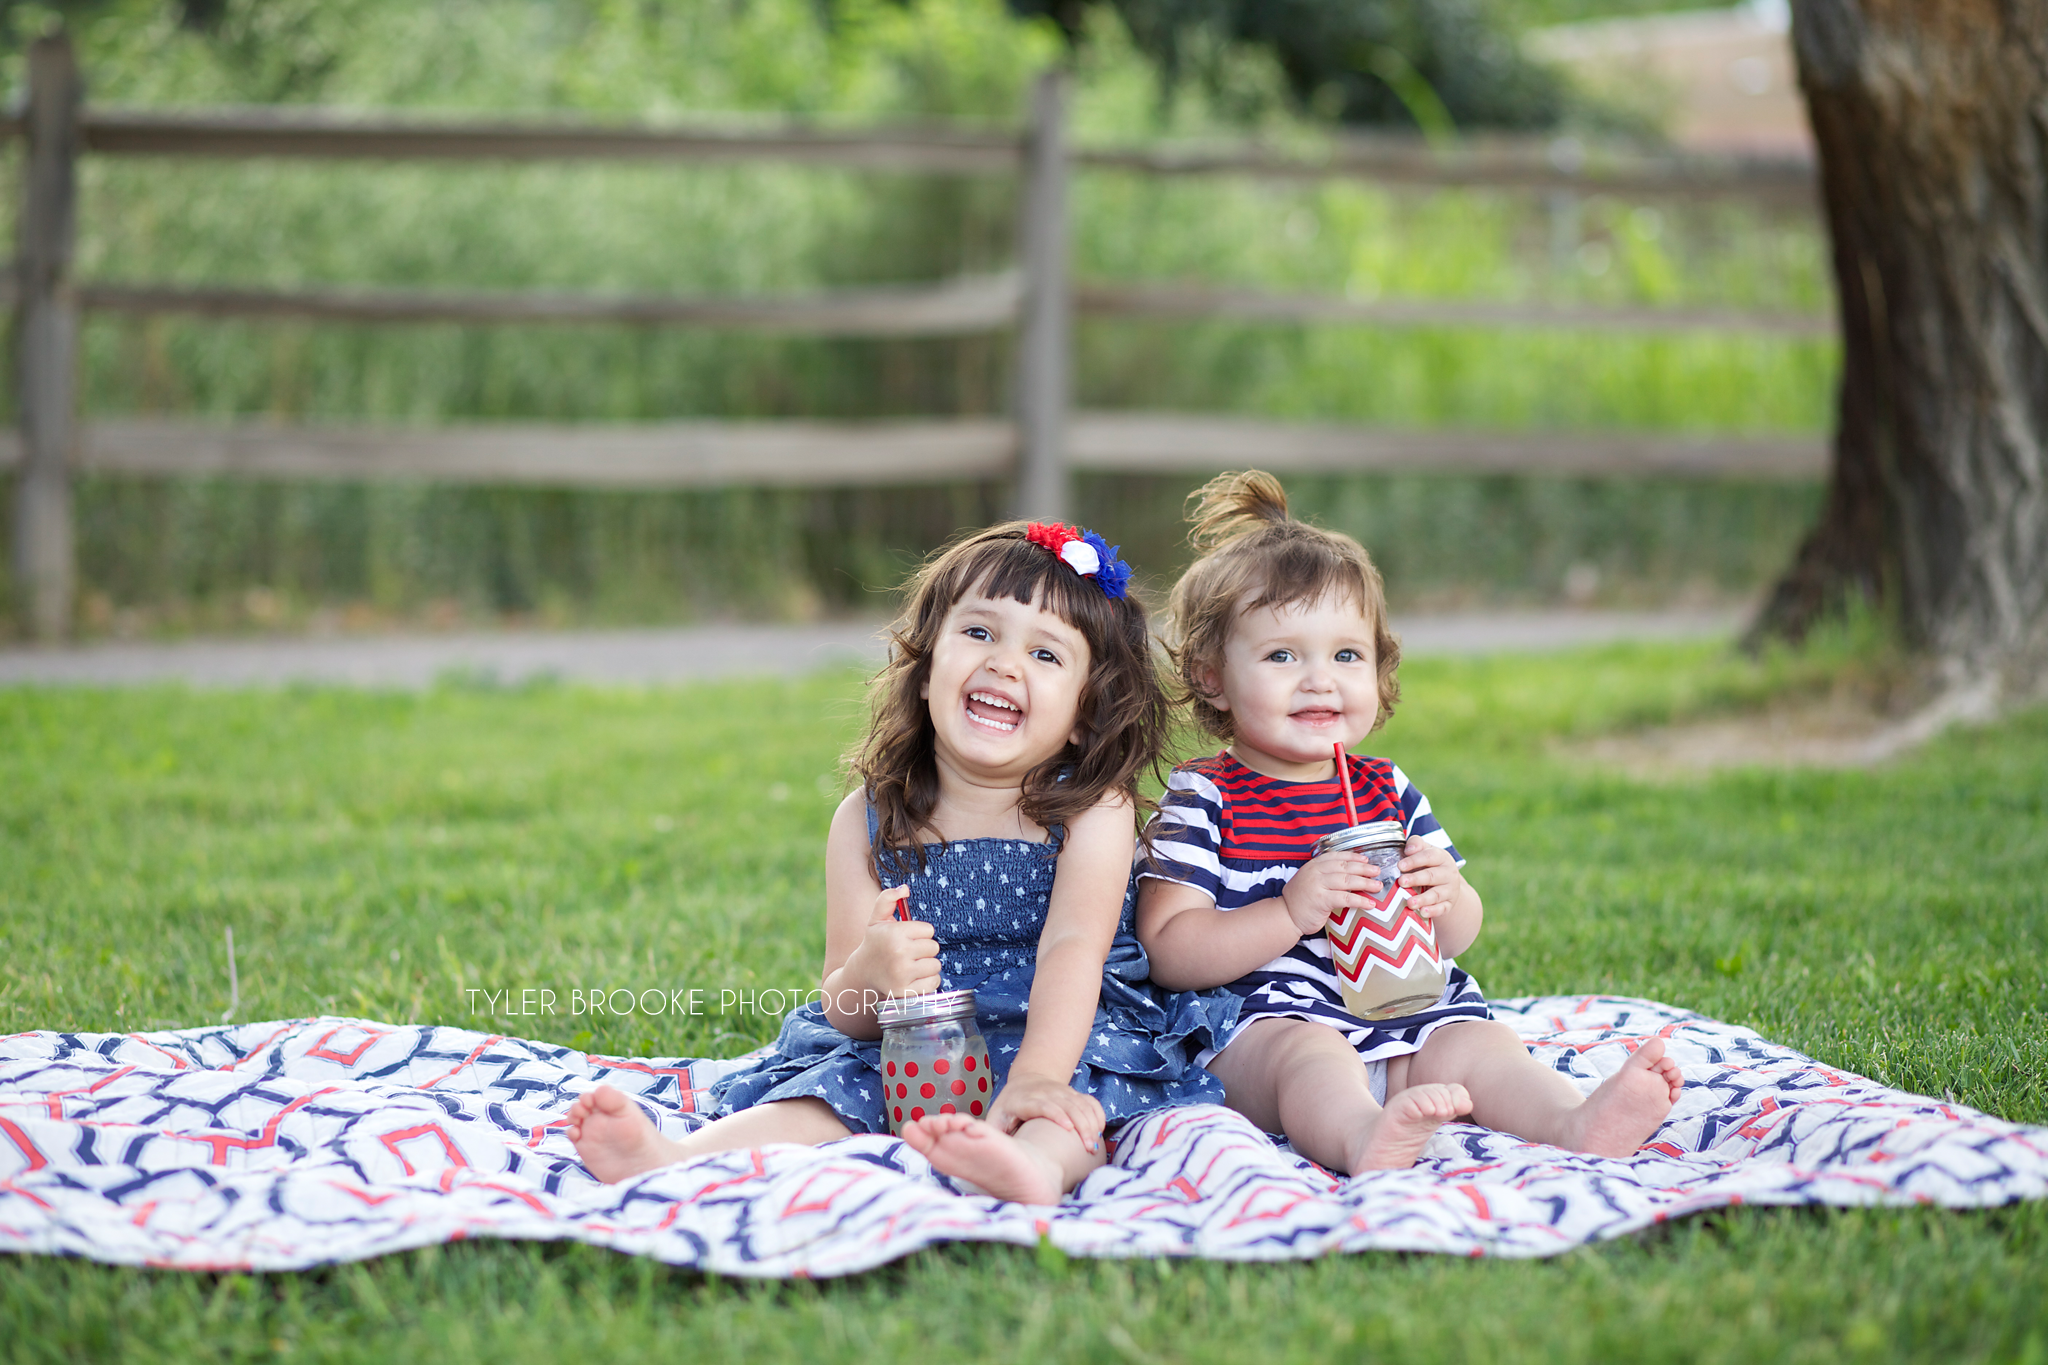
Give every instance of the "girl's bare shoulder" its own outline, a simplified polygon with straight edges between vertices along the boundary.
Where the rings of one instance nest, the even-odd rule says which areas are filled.
[[[1120,790],[1106,793],[1091,806],[1070,818],[1068,825],[1068,841],[1079,839],[1089,842],[1116,840],[1127,844],[1135,841],[1134,802]]]
[[[828,854],[855,854],[864,862],[869,841],[867,822],[867,800],[864,790],[857,789],[847,794],[835,809],[828,832]]]
[[[864,838],[866,822],[867,795],[864,789],[857,787],[845,795],[835,809],[831,827],[836,831],[842,824],[849,823],[860,826]]]

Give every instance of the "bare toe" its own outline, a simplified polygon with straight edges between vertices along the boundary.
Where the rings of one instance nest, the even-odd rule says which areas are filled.
[[[1612,1157],[1630,1157],[1654,1134],[1674,1105],[1682,1090],[1682,1072],[1665,1055],[1664,1040],[1652,1038],[1633,1053],[1618,1072],[1608,1078],[1573,1114],[1571,1141],[1566,1144],[1576,1150]]]
[[[1665,1058],[1656,1065],[1655,1069],[1665,1082],[1670,1099],[1675,1104],[1682,1092],[1683,1082],[1682,1070],[1675,1061]]]
[[[578,1098],[569,1111],[569,1134],[584,1165],[600,1180],[610,1184],[679,1160],[683,1156],[679,1146],[662,1136],[643,1112],[624,1095],[610,1086],[600,1085]]]
[[[1364,1134],[1350,1161],[1352,1174],[1367,1170],[1406,1169],[1413,1166],[1431,1135],[1444,1123],[1470,1111],[1470,1096],[1463,1086],[1454,1083],[1411,1086],[1390,1097],[1371,1129]]]
[[[1057,1169],[1014,1136],[1003,1134],[983,1120],[957,1115],[933,1116],[906,1124],[901,1136],[941,1173],[959,1179],[998,1199],[1027,1204],[1057,1204],[1062,1193]]]
[[[958,1115],[935,1115],[905,1123],[898,1134],[904,1142],[929,1160],[936,1145],[943,1136],[959,1132],[965,1125],[974,1121]]]

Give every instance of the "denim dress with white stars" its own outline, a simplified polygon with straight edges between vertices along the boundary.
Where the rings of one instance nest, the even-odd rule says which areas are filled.
[[[1064,830],[1054,826],[1046,843],[982,837],[924,846],[924,868],[912,858],[880,854],[888,884],[908,884],[911,917],[932,925],[940,948],[941,990],[974,989],[978,1018],[1000,1089],[1023,1038],[1039,936],[1045,922]],[[1135,884],[1127,885],[1117,932],[1106,961],[1094,1024],[1070,1084],[1099,1100],[1110,1126],[1153,1110],[1178,1104],[1223,1102],[1223,1088],[1193,1057],[1226,1034],[1242,1001],[1229,991],[1167,992],[1149,982],[1149,961],[1134,932]],[[856,1040],[838,1031],[815,1002],[789,1014],[771,1051],[711,1087],[712,1118],[780,1099],[822,1098],[852,1131],[886,1133],[878,1041]],[[871,807],[867,816],[872,847],[879,825]]]

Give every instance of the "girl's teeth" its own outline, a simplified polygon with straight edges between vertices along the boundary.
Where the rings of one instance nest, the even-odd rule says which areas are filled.
[[[1021,715],[1021,709],[1013,704],[991,694],[977,692],[969,695],[970,705],[967,709],[970,719],[983,726],[1003,733],[1013,732],[1018,727],[1016,722],[983,715],[974,710],[975,704],[1015,715]]]

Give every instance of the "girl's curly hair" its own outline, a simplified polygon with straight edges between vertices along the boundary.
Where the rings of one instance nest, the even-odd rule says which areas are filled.
[[[1190,542],[1199,556],[1174,587],[1168,604],[1171,635],[1168,651],[1176,672],[1176,701],[1189,707],[1200,728],[1229,744],[1234,738],[1233,715],[1212,705],[1212,680],[1220,676],[1229,632],[1243,610],[1316,602],[1335,590],[1354,599],[1373,630],[1379,706],[1375,729],[1390,717],[1398,700],[1399,641],[1390,630],[1382,578],[1364,548],[1352,537],[1291,518],[1284,489],[1274,476],[1257,470],[1220,475],[1189,496]]]
[[[1120,792],[1140,814],[1149,807],[1136,788],[1141,772],[1160,763],[1170,712],[1153,657],[1146,609],[1133,591],[1113,599],[1054,554],[1026,539],[1027,523],[1020,520],[969,533],[935,554],[908,582],[905,604],[890,629],[890,660],[870,682],[870,724],[863,740],[848,754],[848,769],[864,784],[879,821],[877,848],[924,859],[920,837],[938,800],[938,776],[928,701],[921,697],[943,622],[955,603],[971,593],[1037,604],[1081,632],[1090,650],[1089,674],[1081,693],[1077,723],[1079,742],[1069,744],[1025,777],[1020,808],[1027,818],[1050,829],[1091,808],[1109,792]]]

